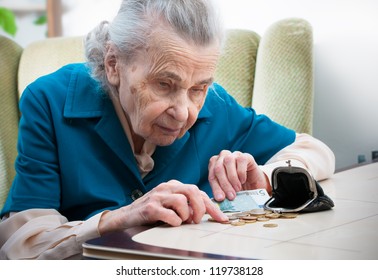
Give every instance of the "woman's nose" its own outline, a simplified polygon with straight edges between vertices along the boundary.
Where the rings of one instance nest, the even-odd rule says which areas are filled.
[[[180,122],[184,122],[187,120],[189,113],[189,102],[188,98],[186,94],[180,94],[178,97],[173,100],[172,101],[172,106],[167,110],[168,114],[170,115],[176,120]]]

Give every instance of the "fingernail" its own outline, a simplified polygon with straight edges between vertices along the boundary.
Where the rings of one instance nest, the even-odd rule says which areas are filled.
[[[237,191],[241,191],[242,189],[242,188],[241,184],[237,184],[239,185],[234,186],[234,189]]]
[[[234,193],[233,192],[229,192],[227,193],[227,197],[229,200],[233,200],[235,197]]]
[[[229,219],[229,218],[226,214],[222,212],[222,218],[224,221],[228,221]]]
[[[222,194],[220,193],[219,193],[215,195],[215,199],[216,201],[220,201],[224,200],[224,198]]]

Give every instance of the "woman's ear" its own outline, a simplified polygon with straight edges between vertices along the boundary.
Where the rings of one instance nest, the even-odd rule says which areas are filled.
[[[118,53],[114,50],[114,46],[109,46],[107,52],[105,56],[105,60],[104,62],[107,78],[110,84],[116,87],[119,86],[120,80],[120,73],[119,69],[120,63],[119,59],[116,54]]]

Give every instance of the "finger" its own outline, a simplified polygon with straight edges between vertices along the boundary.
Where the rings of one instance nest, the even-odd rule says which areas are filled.
[[[214,164],[214,168],[213,166],[214,171],[214,175],[220,187],[225,194],[225,195],[228,199],[233,200],[236,196],[236,192],[235,190],[229,181],[227,176],[227,172],[225,168],[224,161],[224,156],[219,156],[217,161]]]
[[[235,191],[236,192],[240,191],[242,188],[241,182],[240,181],[238,172],[237,167],[237,160],[241,158],[242,158],[242,154],[240,152],[236,152],[225,156],[223,162],[227,174],[227,178],[232,187]]]
[[[236,161],[236,165],[238,177],[241,184],[242,185],[246,182],[248,169],[249,164],[255,164],[255,162],[252,156],[248,154],[244,154],[240,153],[241,156],[238,157]]]
[[[165,197],[163,201],[162,202],[162,206],[165,208],[172,209],[181,220],[182,221],[184,221],[188,220],[191,215],[191,211],[189,206],[188,204],[188,200],[186,196],[181,194],[172,194],[170,195]]]
[[[188,219],[186,221],[185,219],[185,223],[189,224],[193,222],[193,211],[191,207],[189,207],[190,211],[190,215]]]
[[[206,207],[206,212],[215,220],[219,222],[224,222],[229,220],[228,216],[221,211],[218,206],[215,205],[207,195],[207,194],[203,192],[202,195],[203,200]]]
[[[209,180],[213,195],[214,199],[219,202],[223,201],[226,197],[226,195],[222,188],[221,187],[216,179],[212,180]]]
[[[185,221],[191,216],[194,222],[199,222],[203,216],[206,212],[206,208],[201,197],[201,192],[198,187],[194,185],[185,184],[177,184],[173,185],[171,191],[175,194],[179,194],[185,197],[185,204],[184,201],[179,201],[180,207],[178,210],[183,210],[186,212],[179,212],[179,214],[182,214],[183,221]],[[175,208],[178,206],[172,205],[170,206]],[[192,211],[192,215],[191,213],[186,211]]]
[[[177,181],[172,181],[160,184],[139,200],[137,200],[134,209],[139,208],[143,218],[147,223],[150,222],[162,221],[174,226],[178,226],[190,218],[191,214],[188,204],[188,200],[186,195],[178,193],[177,189],[184,189],[183,184]]]
[[[214,198],[217,201],[223,201],[225,198],[225,194],[218,182],[218,181],[215,175],[214,168],[215,163],[218,157],[219,156],[214,156],[210,159],[209,164],[209,168],[208,166],[209,171],[208,180],[211,187]]]
[[[153,194],[148,194],[130,205],[126,206],[129,211],[129,222],[131,222],[131,225],[145,224],[149,224],[154,223],[158,221],[162,221],[170,225],[174,226],[178,226],[182,224],[182,220],[174,209],[166,208],[162,205],[162,200],[165,196],[161,196],[158,192]]]
[[[189,185],[187,189],[187,193],[189,209],[191,210],[191,214],[190,218],[191,218],[193,222],[198,223],[200,222],[203,216],[206,212],[206,208],[204,203],[202,199],[202,194],[201,196],[202,191],[199,190],[198,187]]]
[[[172,226],[176,226],[174,227],[180,226],[183,222],[182,220],[177,214],[174,210],[161,207],[162,208],[157,209],[155,213],[156,215],[155,221],[161,221]]]

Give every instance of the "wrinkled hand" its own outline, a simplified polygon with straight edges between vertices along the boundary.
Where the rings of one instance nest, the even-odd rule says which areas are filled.
[[[209,182],[212,188],[214,198],[218,201],[223,201],[226,197],[230,200],[234,199],[238,191],[255,189],[260,188],[266,188],[269,194],[271,191],[270,183],[266,175],[259,167],[251,154],[239,152],[240,151],[232,152],[224,149],[220,154],[211,158],[209,162]]]
[[[134,226],[150,224],[160,221],[164,222],[172,226],[178,226],[184,223],[199,223],[206,212],[217,221],[227,221],[228,217],[220,211],[218,207],[211,201],[207,194],[200,190],[194,185],[184,184],[175,180],[170,181],[159,185],[131,204],[115,210],[103,213],[99,225],[99,231],[101,235],[107,232],[125,229]]]

